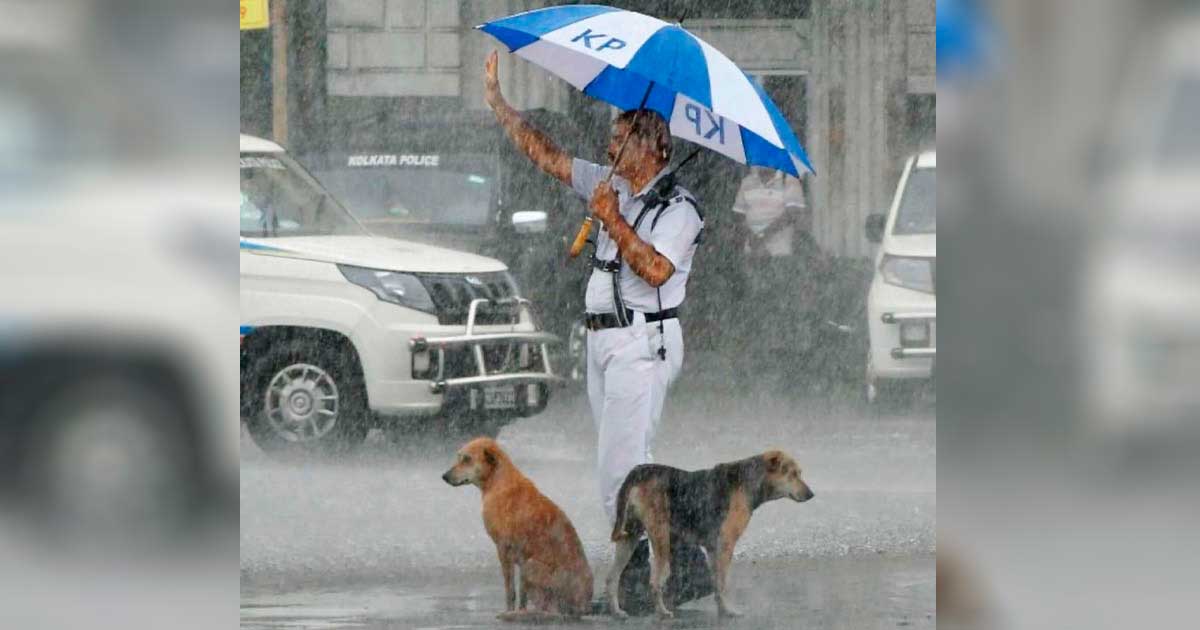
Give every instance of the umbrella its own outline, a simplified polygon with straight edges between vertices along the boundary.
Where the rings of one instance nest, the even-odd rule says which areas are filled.
[[[760,85],[720,52],[681,27],[644,14],[598,5],[568,5],[534,10],[495,20],[475,27],[497,38],[513,53],[546,69],[588,94],[624,110],[647,108],[659,113],[668,122],[672,135],[718,152],[740,163],[769,167],[797,177],[814,171],[803,148],[781,113]]]

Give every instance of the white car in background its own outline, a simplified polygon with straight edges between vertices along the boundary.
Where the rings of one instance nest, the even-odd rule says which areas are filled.
[[[866,397],[870,403],[905,397],[933,377],[936,348],[936,152],[928,150],[907,160],[888,213],[868,216],[866,227],[868,239],[879,244],[875,259],[875,273],[869,289],[867,310],[868,314],[869,346],[866,373]]]
[[[371,235],[305,170],[273,142],[242,135],[240,141],[241,206],[240,221],[242,415],[253,441],[266,451],[339,450],[361,442],[372,427],[391,428],[453,420],[458,424],[498,426],[499,422],[540,412],[547,405],[550,384],[556,381],[545,348],[557,338],[540,330],[532,310],[502,262],[473,254]]]

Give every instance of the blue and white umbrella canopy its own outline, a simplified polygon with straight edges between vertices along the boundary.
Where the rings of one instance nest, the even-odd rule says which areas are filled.
[[[713,150],[744,164],[771,167],[797,177],[814,171],[800,142],[762,87],[715,48],[678,26],[643,14],[599,5],[571,5],[533,10],[476,26],[502,42],[511,52],[550,71],[590,95],[624,110],[637,109],[650,83],[654,83],[645,104],[668,120],[672,134]]]

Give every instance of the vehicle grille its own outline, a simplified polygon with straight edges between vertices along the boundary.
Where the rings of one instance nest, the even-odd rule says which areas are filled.
[[[479,298],[498,300],[515,297],[515,288],[505,272],[462,274],[423,274],[418,276],[436,306],[439,325],[466,325],[471,300]],[[486,325],[512,324],[517,322],[519,312],[515,305],[479,305],[475,324]]]

